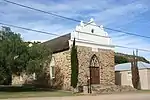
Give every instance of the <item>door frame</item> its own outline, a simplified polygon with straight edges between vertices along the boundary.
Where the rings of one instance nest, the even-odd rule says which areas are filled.
[[[91,74],[91,70],[94,66],[94,68],[98,68],[99,72],[98,70],[99,74],[99,80],[98,78],[99,82],[98,84],[100,84],[100,66],[98,58],[95,54],[91,57],[89,67],[90,77],[89,82],[90,80],[89,85],[89,91],[91,94],[92,90],[91,92],[92,79]]]

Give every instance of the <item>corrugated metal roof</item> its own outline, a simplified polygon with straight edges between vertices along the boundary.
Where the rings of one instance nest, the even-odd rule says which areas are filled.
[[[131,70],[131,63],[126,63],[122,64],[119,64],[115,66],[115,71],[122,71],[127,70]],[[148,63],[143,62],[139,61],[138,62],[138,69],[145,69],[150,68],[150,64]]]

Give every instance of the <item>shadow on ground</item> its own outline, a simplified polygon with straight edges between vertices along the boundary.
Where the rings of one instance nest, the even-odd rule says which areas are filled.
[[[50,91],[48,92],[54,91],[58,91],[56,89],[46,88],[41,88],[33,86],[0,86],[0,92],[27,92],[40,91]]]

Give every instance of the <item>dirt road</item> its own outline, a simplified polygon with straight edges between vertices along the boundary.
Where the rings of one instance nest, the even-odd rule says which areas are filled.
[[[42,97],[28,98],[21,98],[15,99],[17,98],[13,99],[6,99],[9,100],[150,100],[150,94],[148,93],[129,93],[131,94],[127,93],[129,94],[114,94],[104,95],[90,96],[77,96],[63,97]],[[5,99],[0,99],[3,100],[7,100]]]

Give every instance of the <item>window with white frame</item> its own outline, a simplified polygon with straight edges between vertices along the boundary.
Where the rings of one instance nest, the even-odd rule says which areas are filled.
[[[51,79],[55,78],[55,64],[54,57],[52,57],[50,65],[50,77]]]
[[[51,66],[52,76],[53,79],[55,76],[55,71],[54,66]]]

